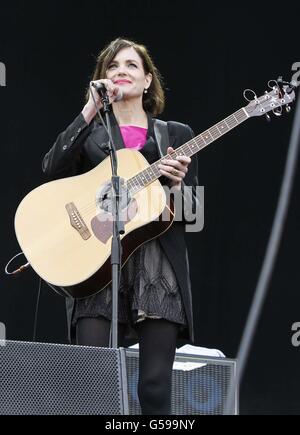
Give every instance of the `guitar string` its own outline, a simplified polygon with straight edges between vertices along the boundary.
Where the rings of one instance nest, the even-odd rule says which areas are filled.
[[[131,197],[138,193],[146,187],[149,187],[154,181],[158,179],[161,175],[157,166],[161,162],[159,161],[157,162],[126,181]],[[215,133],[212,137],[213,140],[210,139],[208,143],[199,135],[199,137],[193,139],[180,148],[180,153],[174,153],[174,156],[181,155],[183,154],[191,157],[194,153],[195,147],[197,144],[196,153],[211,143],[222,135],[215,126]],[[95,196],[94,202],[85,207],[78,207],[77,209],[80,214],[83,218],[87,218],[91,215],[101,211],[97,206],[97,201]],[[171,156],[165,156],[166,158]]]
[[[164,157],[127,180],[127,188],[130,183],[131,188],[131,194],[136,194],[145,187],[147,187],[159,178],[161,175],[157,166],[163,160],[167,158],[176,159],[177,156],[181,155],[192,156],[234,128],[247,119],[244,111],[241,109],[236,112],[187,142],[181,146],[173,153]],[[78,212],[83,218],[88,217],[97,210],[97,202],[96,195],[94,201],[83,206],[77,207]],[[196,145],[196,151],[194,151]]]
[[[161,162],[159,161],[154,164],[150,166],[143,171],[141,171],[136,175],[131,178],[126,180],[129,193],[133,196],[141,191],[141,190],[150,185],[161,176],[157,165]],[[194,153],[195,147],[197,144],[196,153],[211,143],[222,135],[219,130],[215,125],[214,129],[214,133],[212,135],[212,140],[210,139],[208,143],[204,141],[202,135],[187,143],[182,146],[179,153],[174,153],[174,156],[181,155],[183,154],[191,157]],[[95,200],[86,207],[78,207],[77,209],[80,214],[83,218],[88,217],[93,214],[98,211],[101,212],[101,209],[98,210],[96,196]],[[209,137],[207,135],[206,139]],[[173,158],[172,156],[167,156]],[[230,130],[228,129],[226,132]]]

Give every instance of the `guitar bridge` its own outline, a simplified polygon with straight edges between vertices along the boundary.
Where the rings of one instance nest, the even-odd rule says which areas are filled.
[[[71,225],[74,229],[78,231],[78,232],[84,240],[88,240],[91,236],[91,234],[82,217],[79,212],[74,203],[71,203],[66,205],[66,209],[69,216]]]

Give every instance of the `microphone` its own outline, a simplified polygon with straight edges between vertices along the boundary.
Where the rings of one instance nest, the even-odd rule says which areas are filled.
[[[99,95],[103,98],[105,98],[107,93],[107,90],[104,84],[102,83],[91,82],[91,85],[95,88]],[[121,89],[119,88],[118,90],[118,94],[115,96],[114,101],[115,102],[121,101],[123,98],[123,93]]]

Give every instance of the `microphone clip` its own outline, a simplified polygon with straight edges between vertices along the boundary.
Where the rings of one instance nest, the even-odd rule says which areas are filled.
[[[109,98],[107,92],[107,90],[104,84],[103,83],[99,83],[91,82],[91,86],[95,88],[100,97],[103,107],[103,109],[104,113],[109,112],[111,111]]]

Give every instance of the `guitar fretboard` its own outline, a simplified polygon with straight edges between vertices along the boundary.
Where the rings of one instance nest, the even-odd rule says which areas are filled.
[[[178,148],[171,154],[165,156],[131,178],[127,182],[127,187],[133,194],[136,193],[162,176],[158,167],[162,160],[166,159],[170,160],[175,159],[179,156],[186,156],[190,157],[192,156],[231,130],[236,127],[250,117],[244,107],[242,108],[222,121],[216,124],[201,134],[195,137]]]

